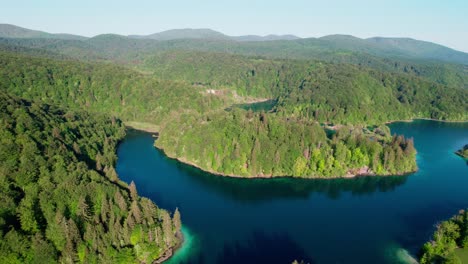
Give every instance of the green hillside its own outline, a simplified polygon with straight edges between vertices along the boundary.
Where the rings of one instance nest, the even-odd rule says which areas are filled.
[[[271,41],[235,41],[236,37],[231,38],[218,32],[207,29],[186,29],[184,30],[172,30],[146,36],[132,36],[128,37],[109,34],[100,35],[89,39],[73,39],[45,38],[40,35],[30,35],[28,39],[11,34],[0,35],[0,43],[8,43],[25,47],[45,49],[77,58],[89,58],[91,53],[99,57],[114,60],[130,62],[140,61],[142,57],[166,50],[191,50],[217,52],[274,58],[303,59],[316,59],[334,62],[346,62],[365,65],[377,65],[390,69],[396,67],[393,62],[403,62],[413,64],[424,64],[431,61],[443,62],[468,65],[468,54],[429,42],[400,38],[380,38],[360,39],[352,36],[334,35],[319,38],[293,39],[289,38],[276,40],[274,36],[261,38]],[[259,40],[259,38],[246,36],[245,40]],[[245,39],[239,36],[240,40]]]
[[[105,63],[86,63],[74,61],[39,58],[9,53],[1,53],[0,88],[16,95],[74,109],[86,109],[90,112],[112,114],[125,120],[151,123],[159,126],[160,138],[156,145],[165,150],[167,154],[216,173],[252,176],[276,176],[280,175],[310,177],[341,176],[348,174],[400,174],[416,170],[414,154],[406,139],[392,139],[384,126],[376,130],[362,126],[372,124],[379,125],[389,120],[422,117],[452,120],[466,119],[466,106],[467,90],[434,84],[421,79],[379,72],[350,65],[299,61],[267,60],[220,54],[203,53],[197,55],[196,60],[185,62],[193,57],[193,53],[170,53],[165,58],[175,57],[181,60],[157,60],[160,64],[151,65],[156,73],[150,75]],[[224,110],[239,101],[265,97],[276,98],[277,102],[271,113],[254,113],[244,110]],[[327,134],[327,130],[318,123],[353,124],[348,127],[336,126],[336,137]],[[255,147],[269,151],[254,151]]]
[[[96,113],[108,113],[128,121],[143,121],[158,124],[164,120],[170,119],[182,112],[192,112],[197,115],[210,111],[215,108],[222,108],[229,103],[229,97],[211,95],[206,93],[206,88],[198,87],[182,82],[159,80],[153,77],[111,64],[101,63],[85,63],[67,60],[57,60],[26,56],[10,53],[0,53],[0,89],[22,97],[68,107],[74,109],[84,109]]]
[[[180,217],[177,212],[173,219],[167,211],[160,209],[148,199],[139,197],[133,183],[129,186],[119,180],[114,167],[116,160],[116,144],[126,135],[122,122],[117,119],[99,115],[92,115],[81,111],[77,112],[12,97],[0,91],[0,141],[0,200],[2,204],[0,211],[0,263],[71,263],[75,262],[92,263],[148,263],[160,257],[168,250],[180,242]]]
[[[332,57],[357,57],[369,55],[381,58],[405,60],[431,60],[468,65],[468,54],[434,43],[407,38],[392,38],[378,37],[363,39],[348,35],[331,35],[318,38],[306,38],[302,39],[292,35],[276,35],[258,36],[252,35],[232,37],[210,29],[192,29],[188,28],[169,30],[145,36],[139,35],[122,36],[118,41],[110,39],[106,41],[106,47],[128,46],[128,43],[132,43],[132,49],[141,52],[153,52],[161,50],[175,49],[224,52],[255,56],[264,56],[280,58],[313,59],[326,59]],[[75,40],[92,43],[97,39],[105,38],[111,34],[100,35],[89,39],[85,37],[68,34],[53,34],[41,31],[32,30],[8,24],[0,24],[0,38],[18,39]],[[63,49],[63,44],[46,48],[57,49],[69,55],[78,55],[78,53]],[[31,43],[26,41],[20,44],[30,47]],[[104,46],[94,46],[98,49],[104,50]],[[112,53],[115,58],[119,53]]]
[[[389,73],[376,71],[368,68],[345,64],[334,64],[317,61],[279,60],[271,60],[259,58],[252,58],[219,53],[191,52],[165,52],[149,58],[145,62],[146,68],[160,78],[171,80],[181,80],[218,89],[227,87],[242,95],[256,96],[262,98],[276,98],[278,102],[275,110],[281,115],[298,117],[316,120],[322,122],[361,124],[378,124],[392,120],[399,120],[415,118],[432,118],[446,120],[466,120],[468,111],[468,90],[456,86],[454,87],[432,82],[424,78],[401,73]]]
[[[144,36],[138,35],[131,35],[128,37],[135,38],[147,39],[162,40],[188,39],[224,39],[226,40],[231,38],[219,32],[209,29],[192,29],[188,28],[186,29],[177,29],[169,30],[149,35]]]
[[[28,29],[9,24],[0,24],[0,38],[43,38],[56,39],[85,40],[86,37],[76,35],[68,34],[53,34],[41,31],[33,30]]]
[[[195,52],[190,59],[194,59],[201,54],[196,51],[221,53],[225,55],[232,54],[254,57],[260,59],[280,59],[314,61],[319,60],[339,64],[350,64],[374,69],[381,72],[400,73],[416,77],[421,77],[433,82],[454,87],[468,88],[468,65],[462,61],[467,55],[435,44],[406,39],[398,39],[376,38],[365,40],[349,36],[336,35],[316,39],[240,42],[227,39],[212,38],[182,39],[176,39],[164,41],[149,39],[139,39],[111,34],[106,34],[83,40],[56,39],[46,38],[0,38],[0,50],[26,53],[30,55],[54,58],[72,58],[83,61],[105,61],[147,71],[149,66],[155,64],[169,54],[174,58],[183,62],[178,56],[188,57],[184,53]],[[440,58],[455,58],[444,60],[434,57],[437,53]],[[163,65],[163,68],[175,67],[171,65]],[[173,53],[183,53],[173,57]],[[188,73],[178,70],[185,75]]]

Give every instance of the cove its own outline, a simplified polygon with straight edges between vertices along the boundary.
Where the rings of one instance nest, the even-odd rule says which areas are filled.
[[[411,263],[423,243],[429,239],[437,222],[448,218],[463,208],[468,208],[468,167],[466,161],[453,153],[468,142],[468,123],[446,123],[423,120],[407,123],[395,123],[390,125],[392,133],[403,134],[408,137],[414,137],[417,150],[419,171],[409,176],[361,177],[352,179],[306,180],[285,178],[269,179],[240,179],[215,176],[165,157],[162,152],[153,147],[154,139],[149,133],[129,131],[127,137],[119,146],[118,153],[117,171],[121,179],[127,182],[134,181],[140,195],[150,198],[163,208],[174,211],[177,206],[181,211],[186,243],[167,263],[290,263],[295,259],[313,263]]]

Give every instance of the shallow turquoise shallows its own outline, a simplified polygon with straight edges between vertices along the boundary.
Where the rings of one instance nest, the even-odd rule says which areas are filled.
[[[448,218],[463,208],[468,208],[468,163],[453,153],[468,142],[468,123],[445,123],[419,120],[411,123],[396,123],[391,125],[392,132],[414,138],[418,154],[419,172],[408,176],[382,177],[361,177],[353,179],[320,180],[280,179],[237,179],[214,176],[165,157],[163,153],[153,147],[154,139],[151,135],[140,132],[130,132],[118,150],[117,170],[121,179],[127,182],[134,181],[140,194],[150,198],[161,207],[173,211],[178,207],[181,211],[186,241],[169,263],[290,263],[295,259],[313,263],[412,263],[423,243],[429,239],[437,222]]]

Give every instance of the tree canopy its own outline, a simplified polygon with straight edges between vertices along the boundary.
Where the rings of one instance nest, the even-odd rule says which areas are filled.
[[[129,186],[119,180],[114,167],[116,160],[115,152],[117,143],[126,134],[121,120],[103,115],[91,115],[82,111],[72,111],[32,101],[25,100],[10,96],[0,92],[0,200],[2,205],[0,209],[0,263],[50,263],[54,262],[71,263],[79,262],[86,263],[148,263],[160,257],[164,252],[180,242],[180,220],[174,223],[165,210],[159,208],[148,199],[139,197]]]

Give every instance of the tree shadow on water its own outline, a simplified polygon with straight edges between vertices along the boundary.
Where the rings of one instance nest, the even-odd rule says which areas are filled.
[[[406,183],[408,176],[361,176],[353,178],[315,179],[306,179],[282,177],[265,179],[248,179],[225,177],[219,176],[204,172],[198,169],[176,161],[172,161],[184,174],[187,179],[216,192],[239,201],[244,201],[249,203],[267,201],[276,198],[289,198],[293,199],[300,198],[307,199],[311,193],[321,193],[332,199],[339,199],[343,193],[347,192],[355,196],[371,195],[376,192],[390,192]]]

